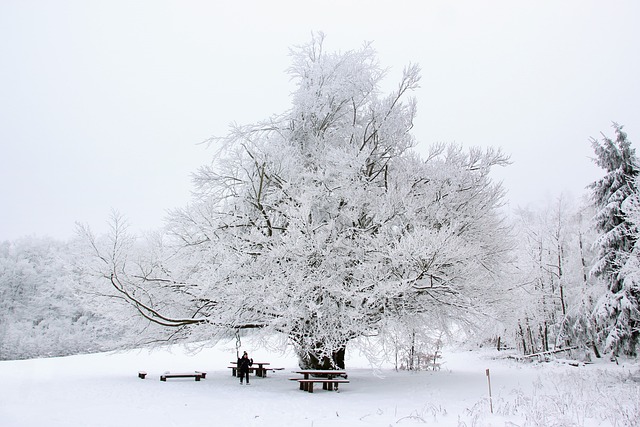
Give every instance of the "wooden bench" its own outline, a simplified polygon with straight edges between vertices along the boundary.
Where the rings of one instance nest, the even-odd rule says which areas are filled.
[[[189,373],[167,373],[163,374],[160,376],[160,380],[166,382],[167,378],[194,378],[196,382],[206,378],[206,372],[202,372],[196,371],[197,372]]]
[[[313,393],[313,383],[323,383],[323,389],[331,391],[338,389],[338,384],[349,383],[349,380],[345,379],[327,378],[310,378],[308,379],[294,378],[289,379],[297,381],[300,385],[300,390],[307,391],[310,393]]]

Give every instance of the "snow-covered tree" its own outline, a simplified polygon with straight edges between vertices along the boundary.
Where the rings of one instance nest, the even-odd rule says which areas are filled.
[[[608,291],[601,300],[595,314],[607,349],[616,354],[622,351],[626,354],[635,354],[640,334],[640,318],[638,314],[640,291],[635,275],[637,257],[630,257],[638,240],[637,224],[630,219],[629,210],[634,219],[637,194],[636,180],[640,171],[634,149],[620,125],[614,123],[615,141],[605,136],[602,141],[591,140],[596,155],[595,162],[606,171],[606,175],[601,179],[591,184],[593,201],[598,211],[596,217],[596,227],[601,234],[596,243],[598,248],[598,260],[591,271],[608,285]]]
[[[13,241],[0,242],[0,359],[18,359],[49,356],[57,356],[108,349],[112,348],[122,333],[115,322],[110,322],[101,314],[89,308],[81,296],[74,291],[74,284],[77,280],[72,268],[71,244],[46,238],[27,237]]]
[[[499,277],[508,247],[508,234],[499,211],[503,195],[502,187],[491,180],[489,173],[493,166],[505,165],[508,159],[498,150],[436,145],[424,160],[411,149],[416,145],[411,132],[417,104],[408,94],[419,85],[419,67],[407,66],[395,92],[383,97],[378,86],[384,74],[370,45],[342,53],[326,53],[322,34],[308,44],[291,50],[293,62],[289,72],[296,85],[291,109],[259,124],[234,127],[227,137],[212,139],[211,144],[220,147],[214,162],[196,172],[194,200],[188,207],[173,212],[165,232],[144,260],[130,256],[121,244],[126,235],[113,235],[108,246],[89,236],[107,283],[137,311],[151,321],[178,328],[169,337],[210,340],[222,332],[256,327],[268,334],[281,333],[295,345],[302,366],[343,367],[346,344],[355,338],[377,334],[389,318],[399,321],[421,317],[424,323],[470,327],[500,293]]]
[[[507,322],[515,337],[515,343],[525,354],[570,347],[577,345],[586,345],[594,339],[594,330],[591,319],[594,286],[586,275],[593,261],[593,255],[589,249],[595,238],[589,220],[589,207],[576,206],[569,197],[562,195],[551,204],[533,209],[520,209],[515,229],[519,240],[517,270],[514,276],[514,285],[511,292],[512,301]]]

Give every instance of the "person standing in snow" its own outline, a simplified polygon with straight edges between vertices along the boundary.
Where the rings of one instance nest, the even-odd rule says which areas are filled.
[[[253,363],[253,359],[249,357],[245,350],[242,357],[238,358],[237,365],[238,375],[240,378],[240,384],[243,384],[243,380],[246,375],[246,384],[249,385],[249,375],[250,367]]]

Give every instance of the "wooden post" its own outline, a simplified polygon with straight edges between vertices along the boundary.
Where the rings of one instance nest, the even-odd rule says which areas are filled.
[[[493,414],[492,401],[491,385],[490,378],[490,372],[488,368],[486,370],[486,374],[488,381],[489,396],[490,408],[491,413]]]

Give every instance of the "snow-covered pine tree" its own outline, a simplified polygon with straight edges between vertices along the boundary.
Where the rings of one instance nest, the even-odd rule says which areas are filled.
[[[606,176],[591,184],[593,202],[597,210],[595,221],[596,227],[601,234],[595,243],[598,249],[597,260],[590,273],[602,279],[607,284],[608,292],[600,299],[595,314],[600,331],[600,339],[604,342],[606,350],[616,355],[620,353],[635,355],[640,335],[640,318],[638,314],[638,303],[640,294],[633,265],[637,260],[630,258],[638,240],[637,228],[625,210],[625,205],[629,205],[637,191],[636,180],[640,170],[634,149],[620,125],[614,123],[615,141],[603,135],[602,142],[592,138],[591,142],[596,155],[595,163],[606,171]]]
[[[342,53],[326,53],[321,34],[308,44],[292,50],[291,76],[296,86],[290,110],[258,124],[234,127],[228,136],[211,141],[221,149],[216,160],[195,174],[196,194],[190,206],[174,211],[165,233],[143,261],[126,254],[118,226],[104,246],[87,234],[102,266],[102,276],[116,294],[154,323],[179,328],[168,333],[167,339],[209,340],[246,327],[287,337],[299,355],[301,367],[344,367],[345,346],[356,338],[377,334],[391,319],[416,321],[419,316],[424,324],[468,327],[501,295],[499,276],[507,256],[509,234],[499,210],[504,190],[488,176],[493,167],[509,161],[499,150],[463,149],[457,146],[436,145],[425,160],[416,155],[411,131],[417,107],[410,94],[419,85],[419,67],[407,66],[396,90],[384,97],[378,88],[384,74],[370,45]]]

